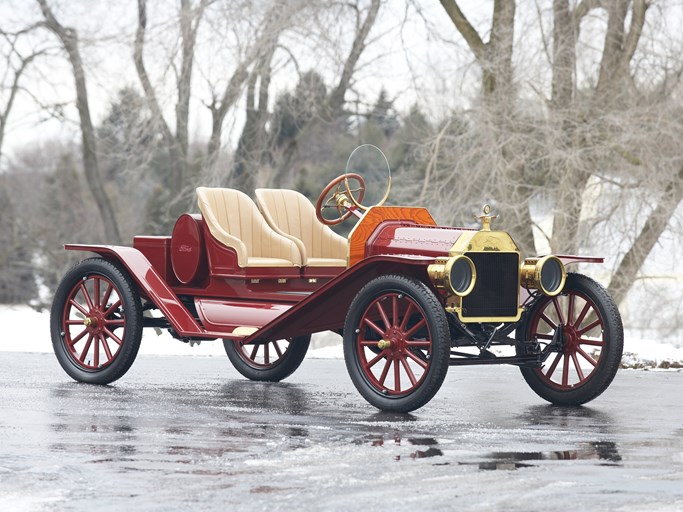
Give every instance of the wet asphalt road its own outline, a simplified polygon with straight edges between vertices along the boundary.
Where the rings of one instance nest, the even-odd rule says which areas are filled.
[[[264,384],[245,381],[221,358],[139,357],[129,373],[112,387],[98,387],[71,382],[50,354],[0,353],[0,510],[101,510],[361,510],[683,510],[683,372],[622,371],[610,389],[588,407],[563,409],[546,405],[529,390],[515,368],[453,368],[435,400],[410,416],[381,414],[363,401],[350,382],[342,360],[307,360],[287,383]]]

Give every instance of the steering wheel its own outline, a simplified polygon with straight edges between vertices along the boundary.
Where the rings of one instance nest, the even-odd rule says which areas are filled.
[[[316,216],[319,221],[329,226],[339,224],[345,220],[352,214],[351,210],[345,208],[344,202],[348,203],[348,206],[354,207],[354,203],[359,205],[363,199],[365,192],[365,181],[359,174],[353,173],[347,173],[339,176],[331,181],[322,191],[316,203]],[[339,215],[331,219],[325,218],[322,211],[326,209],[336,209]],[[350,189],[349,181],[354,181],[358,184],[356,188]],[[357,197],[353,196],[354,192],[358,192]]]

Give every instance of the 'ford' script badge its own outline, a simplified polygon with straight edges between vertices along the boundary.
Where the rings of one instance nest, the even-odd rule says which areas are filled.
[[[188,253],[192,252],[192,247],[187,245],[181,245],[179,248],[179,252]]]

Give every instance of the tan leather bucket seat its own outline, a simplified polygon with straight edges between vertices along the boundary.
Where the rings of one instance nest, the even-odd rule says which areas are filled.
[[[273,229],[294,242],[301,253],[304,265],[313,266],[347,267],[347,259],[348,243],[347,239],[335,233],[316,218],[315,208],[305,196],[296,191],[284,189],[257,189],[255,193],[258,204],[265,218]]]
[[[239,267],[282,267],[301,266],[303,262],[300,251],[295,242],[273,230],[268,224],[254,202],[246,194],[234,189],[200,187],[196,189],[199,208],[208,227],[214,238],[236,251]]]

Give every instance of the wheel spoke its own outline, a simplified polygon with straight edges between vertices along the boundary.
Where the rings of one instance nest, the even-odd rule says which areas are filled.
[[[84,297],[89,308],[92,310],[94,306],[91,298],[83,282],[82,281],[79,287],[79,288],[81,292]]]
[[[426,325],[426,319],[423,317],[422,319],[407,331],[405,332],[404,337],[407,339],[411,338],[414,333],[416,332],[425,325]]]
[[[591,309],[591,304],[587,301],[582,310],[573,326],[577,328],[580,326],[589,310]]]
[[[93,334],[89,334],[89,335],[83,350],[79,358],[79,359],[83,364],[85,361],[85,357],[86,357],[92,343],[93,338]]]
[[[399,330],[404,331],[410,318],[413,308],[413,304],[414,303],[410,302],[409,303],[403,318],[399,327]]]
[[[557,324],[556,324],[543,313],[541,315],[541,319],[543,319],[551,328],[555,329],[557,328]]]
[[[77,302],[73,299],[70,299],[69,303],[73,306],[80,312],[85,316],[87,317],[89,313]]]
[[[566,387],[568,384],[569,362],[569,358],[565,355],[563,363],[563,368],[562,385]]]
[[[406,345],[410,347],[427,347],[427,348],[431,346],[431,341],[427,340],[406,340]]]
[[[579,340],[579,344],[582,345],[588,345],[592,346],[603,347],[604,345],[604,341],[600,340],[592,340],[581,338]]]
[[[419,358],[413,353],[410,351],[406,351],[405,354],[406,356],[411,358],[413,360],[424,369],[428,368],[428,363],[425,361]]]
[[[578,359],[576,355],[576,352],[573,352],[571,356],[580,382],[582,382],[585,378],[582,370],[579,364]]]
[[[400,360],[407,374],[412,386],[416,385],[417,381],[414,374],[407,361],[405,356],[403,356]]]
[[[573,294],[569,294],[568,297],[568,302],[567,321],[567,325],[573,325],[572,322],[574,318],[575,301],[575,297],[577,297]]]
[[[392,296],[392,326],[395,327],[399,324],[398,311],[398,299],[396,295]]]
[[[553,305],[558,317],[560,325],[564,325],[565,323],[563,315],[561,311],[560,305],[558,300],[555,296],[552,300]]]
[[[370,370],[378,361],[384,357],[384,353],[380,353],[375,357],[364,365],[366,369]]]
[[[255,344],[253,349],[249,357],[252,361],[254,361],[257,353],[260,346],[259,344]]]
[[[594,359],[581,348],[577,346],[577,352],[589,363],[594,367],[598,364],[596,360]]]
[[[112,284],[108,282],[107,285],[107,289],[106,289],[101,301],[101,306],[106,306],[107,303],[110,297],[113,290],[114,289]]]
[[[109,316],[113,311],[119,307],[122,303],[121,299],[119,299],[111,305],[103,314],[105,318]]]
[[[107,362],[112,360],[113,357],[105,337],[101,335],[100,335],[102,346],[105,352],[107,358]]]
[[[106,335],[119,345],[123,345],[123,341],[111,331],[109,329],[105,328],[104,327],[104,331]]]
[[[82,332],[78,334],[74,339],[73,337],[69,343],[72,348],[84,335],[88,333],[88,329],[86,328],[84,328]]]
[[[368,340],[363,340],[358,342],[360,346],[365,346],[376,347],[378,343],[378,341]]]
[[[100,304],[100,279],[96,277],[94,279],[94,302],[95,306],[99,308]]]
[[[270,362],[270,353],[269,348],[270,344],[269,343],[265,343],[264,346],[264,362],[267,366]]]
[[[381,301],[377,301],[376,304],[378,310],[380,314],[381,318],[384,323],[385,327],[385,330],[387,330],[391,327],[391,323],[390,323],[385,311],[380,302]]]
[[[123,326],[125,325],[125,319],[121,319],[115,318],[117,319],[108,319],[110,320],[105,319],[104,322],[106,325]]]
[[[562,353],[558,353],[553,361],[553,362],[546,373],[546,378],[550,379],[559,363],[559,362],[562,357]]]
[[[391,364],[391,359],[387,358],[386,362],[380,377],[379,382],[381,386],[384,386]]]
[[[99,335],[94,337],[94,351],[93,349],[94,360],[93,362],[95,367],[99,367],[99,361],[100,343],[100,339]]]
[[[602,324],[602,323],[599,317],[598,319],[593,322],[586,327],[576,333],[580,336],[589,331],[595,327]]]
[[[278,356],[278,358],[281,358],[283,354],[281,350],[277,341],[273,341],[273,345],[276,352]]]
[[[386,332],[381,329],[373,322],[367,318],[365,318],[364,321],[367,325],[377,332],[380,336],[384,337]]]
[[[400,372],[400,367],[398,359],[394,360],[394,377],[395,391],[399,392],[401,391]]]
[[[65,321],[65,325],[84,325],[83,322],[83,320],[79,319],[75,320],[67,320]]]

